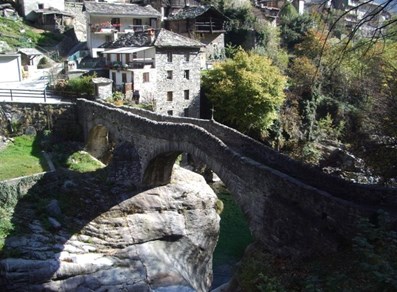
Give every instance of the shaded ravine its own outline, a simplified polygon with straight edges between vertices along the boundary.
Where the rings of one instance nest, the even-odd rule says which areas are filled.
[[[241,211],[233,200],[232,196],[223,184],[222,182],[215,182],[210,185],[216,194],[219,200],[223,201],[223,210],[220,215],[221,219],[220,224],[220,232],[217,245],[213,255],[213,277],[212,290],[230,281],[236,270],[236,265],[241,259],[246,248],[252,241],[252,237],[250,233],[248,225]]]

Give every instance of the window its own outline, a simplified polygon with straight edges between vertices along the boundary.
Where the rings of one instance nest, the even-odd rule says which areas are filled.
[[[186,62],[189,62],[190,58],[190,54],[188,51],[186,54],[185,52],[184,58]]]
[[[149,72],[145,72],[144,74],[143,72],[143,81],[144,83],[149,82],[150,82],[149,76]]]
[[[116,54],[116,58],[117,62],[120,62],[121,60],[121,54]]]
[[[44,4],[43,3],[39,3],[38,5],[38,9],[44,9]]]
[[[173,111],[172,110],[168,110],[167,113],[170,117],[171,116],[173,115]]]
[[[190,74],[189,70],[184,70],[184,77],[185,79],[189,79],[191,77],[189,76]]]
[[[115,84],[116,82],[116,73],[114,72],[112,72],[112,79]]]
[[[170,91],[168,92],[167,93],[167,101],[172,101],[173,99],[173,93],[174,92]]]
[[[185,117],[189,117],[189,108],[185,108],[184,111],[184,115]]]
[[[189,96],[190,94],[189,90],[184,90],[184,98],[185,100],[189,100]]]
[[[167,54],[167,62],[172,62],[172,54],[173,53],[169,52]]]
[[[130,62],[130,54],[126,54],[125,56],[126,60],[125,59],[126,64],[129,64]]]
[[[113,28],[118,29],[116,30],[120,31],[120,18],[112,18],[111,20],[111,24]]]
[[[167,73],[167,79],[172,79],[173,77],[173,71],[172,70],[168,70]]]
[[[122,73],[122,82],[125,83],[127,82],[127,74],[126,73]]]
[[[137,57],[137,53],[135,51],[132,56],[133,59],[136,59]]]
[[[142,25],[142,19],[133,19],[133,25]]]

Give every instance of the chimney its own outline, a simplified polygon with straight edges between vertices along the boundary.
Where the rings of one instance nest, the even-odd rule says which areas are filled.
[[[119,31],[115,30],[113,32],[113,42],[116,41],[117,41],[118,37],[118,32]]]

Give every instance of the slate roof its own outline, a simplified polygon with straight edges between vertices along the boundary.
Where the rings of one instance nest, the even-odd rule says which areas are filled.
[[[165,47],[181,47],[200,48],[205,46],[204,44],[198,41],[181,35],[170,31],[165,29],[160,29],[159,33],[157,35],[156,39],[154,43],[155,46],[160,48]]]
[[[40,9],[34,10],[35,13],[40,14],[46,15],[57,14],[63,15],[71,17],[75,17],[72,13],[64,11],[62,11],[56,8],[50,7],[51,8]]]
[[[211,6],[199,6],[195,7],[185,7],[181,9],[180,9],[168,16],[167,20],[176,20],[193,19],[204,14],[205,13],[210,10],[215,13],[227,20],[228,18],[215,8]]]
[[[135,15],[153,17],[160,17],[161,13],[159,12],[150,5],[143,6],[136,4],[112,3],[84,2],[83,10],[90,14],[105,15]]]
[[[100,48],[111,48],[134,47],[141,47],[154,46],[160,48],[172,47],[177,48],[185,47],[192,48],[200,48],[206,46],[200,42],[170,31],[164,29],[160,29],[152,40],[148,34],[148,32],[142,32],[128,33],[119,36],[119,37],[115,42],[111,42],[103,44]]]
[[[127,33],[119,36],[117,40],[113,42],[109,42],[104,44],[99,47],[103,48],[112,48],[131,47],[135,47],[152,46],[153,44],[153,40],[149,37],[147,32],[136,32],[134,33]]]
[[[34,48],[20,48],[19,47],[18,52],[20,52],[28,56],[43,55],[43,53]]]

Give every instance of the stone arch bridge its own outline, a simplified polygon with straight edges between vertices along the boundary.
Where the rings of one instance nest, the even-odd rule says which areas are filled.
[[[354,184],[328,175],[291,159],[234,130],[213,121],[162,116],[143,110],[128,108],[118,108],[87,100],[77,100],[78,121],[82,125],[86,139],[94,127],[106,127],[109,138],[115,145],[114,155],[108,169],[114,169],[114,175],[141,187],[167,184],[170,180],[173,164],[180,153],[187,152],[198,158],[210,167],[226,185],[249,222],[250,229],[255,239],[265,247],[281,255],[303,256],[335,250],[354,235],[356,221],[359,216],[373,217],[380,208],[390,213],[393,222],[397,222],[397,189],[390,189],[379,187]]]

